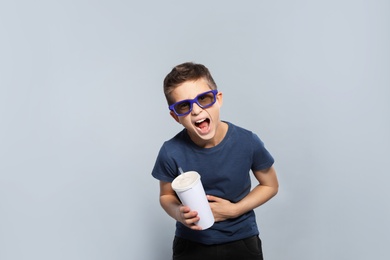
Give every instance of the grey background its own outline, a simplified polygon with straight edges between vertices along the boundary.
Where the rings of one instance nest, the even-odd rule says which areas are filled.
[[[0,260],[39,259],[148,259],[169,259],[175,222],[167,216],[158,203],[158,182],[149,175],[161,143],[182,129],[169,115],[162,91],[162,80],[174,65],[186,61],[200,62],[208,66],[225,98],[221,118],[256,132],[264,141],[275,158],[280,182],[280,192],[272,201],[256,210],[266,259],[270,260],[373,259],[389,259],[388,244],[390,240],[389,176],[390,118],[390,6],[389,1],[237,1],[42,1],[15,1],[0,2]]]

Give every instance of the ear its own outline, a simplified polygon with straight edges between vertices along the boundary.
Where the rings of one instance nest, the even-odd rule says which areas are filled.
[[[216,98],[218,103],[220,107],[222,107],[223,101],[223,93],[222,92],[218,92]]]
[[[178,116],[172,111],[170,111],[170,116],[171,114],[172,118],[174,118],[176,122],[180,124]]]

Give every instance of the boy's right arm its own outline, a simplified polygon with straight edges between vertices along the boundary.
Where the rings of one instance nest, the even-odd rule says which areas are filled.
[[[167,182],[160,181],[160,203],[162,207],[167,213],[169,215],[176,220],[180,222],[189,228],[196,230],[201,230],[201,227],[195,224],[199,219],[197,211],[191,211],[189,207],[182,205],[175,192],[171,187],[171,183]]]

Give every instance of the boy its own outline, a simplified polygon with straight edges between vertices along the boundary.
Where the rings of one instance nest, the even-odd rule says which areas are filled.
[[[220,120],[220,111],[223,101],[222,93],[218,91],[215,83],[208,69],[204,65],[187,62],[174,67],[164,80],[164,93],[167,100],[172,118],[185,128],[175,136],[164,143],[160,150],[152,172],[153,176],[160,181],[160,202],[162,207],[170,216],[176,220],[176,230],[173,245],[173,260],[202,260],[235,259],[258,260],[263,259],[260,239],[255,216],[254,209],[272,198],[278,192],[278,183],[276,173],[273,166],[274,160],[270,154],[264,147],[263,142],[254,134],[229,122]],[[170,185],[173,179],[180,174],[179,167],[184,171],[197,171],[200,175],[215,221],[214,225],[203,231],[196,223],[202,216],[185,205],[183,206]],[[259,183],[255,188],[251,189],[250,171],[252,171]]]

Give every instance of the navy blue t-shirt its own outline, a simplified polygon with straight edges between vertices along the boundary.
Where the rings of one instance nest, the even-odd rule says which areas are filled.
[[[202,148],[196,145],[190,138],[187,133],[186,129],[184,129],[171,139],[165,142],[161,148],[152,172],[153,177],[159,180],[167,182],[171,182],[180,174],[178,168],[181,167],[184,172],[189,171],[197,171],[200,175],[206,194],[212,195],[226,199],[234,203],[239,201],[243,198],[250,192],[251,188],[250,170],[254,171],[266,169],[273,165],[274,160],[270,153],[266,150],[263,143],[256,134],[228,122],[228,131],[221,143],[214,147],[210,148]],[[256,222],[255,214],[253,210],[237,218],[230,219],[216,223],[208,229],[200,231],[195,231],[188,228],[179,222],[176,223],[176,236],[205,244],[215,244],[224,243],[246,238],[255,235],[259,234]]]

